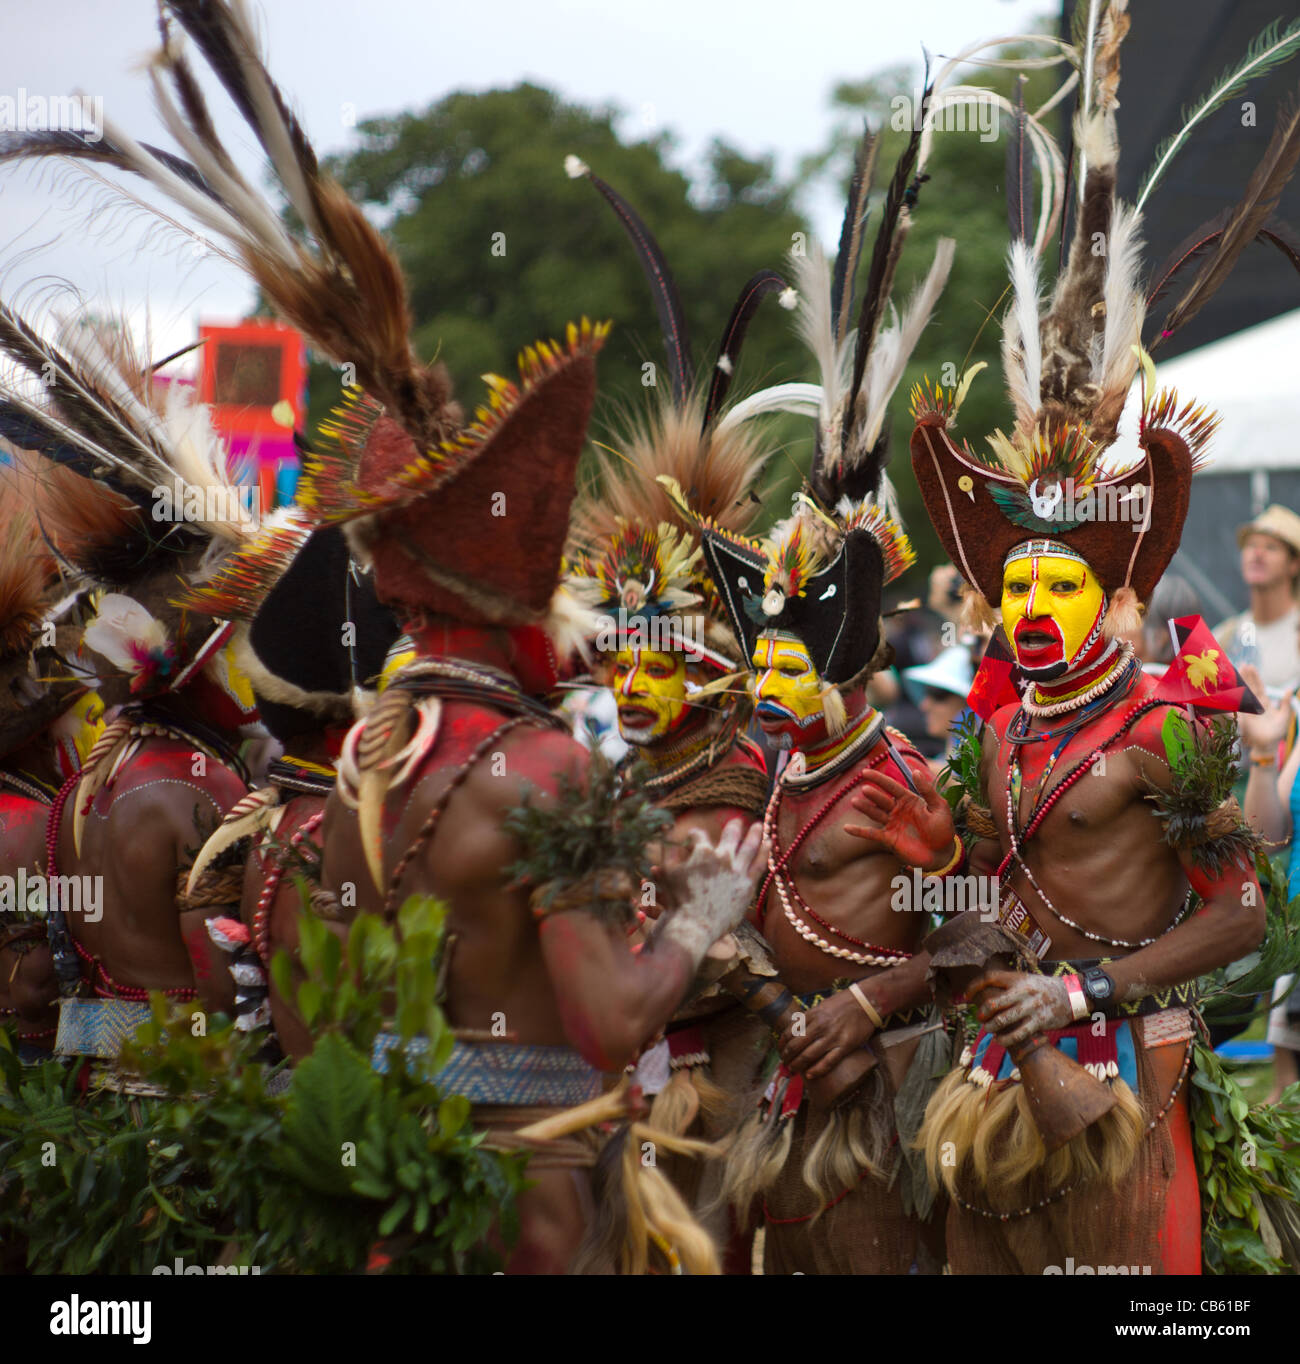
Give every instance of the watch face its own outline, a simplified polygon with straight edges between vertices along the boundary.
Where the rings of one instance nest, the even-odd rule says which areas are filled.
[[[1085,988],[1088,994],[1097,999],[1103,1000],[1109,998],[1113,989],[1113,982],[1105,973],[1098,970],[1095,974],[1091,972],[1085,977]]]

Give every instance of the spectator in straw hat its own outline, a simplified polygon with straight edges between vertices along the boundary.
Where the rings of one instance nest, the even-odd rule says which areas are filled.
[[[1257,519],[1238,528],[1242,576],[1250,595],[1250,609],[1219,624],[1214,633],[1236,666],[1256,666],[1270,695],[1276,700],[1295,688],[1300,679],[1300,605],[1296,598],[1297,578],[1300,574],[1300,516],[1286,507],[1272,504]]]

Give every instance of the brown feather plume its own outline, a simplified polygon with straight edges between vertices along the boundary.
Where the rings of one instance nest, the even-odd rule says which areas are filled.
[[[16,498],[9,497],[0,502],[0,658],[19,656],[28,652],[43,618],[47,587],[55,575],[55,565],[41,545],[35,519],[29,507]]]
[[[1108,240],[1115,198],[1116,166],[1112,137],[1110,158],[1091,159],[1066,268],[1056,287],[1049,312],[1041,322],[1042,372],[1040,395],[1045,410],[1066,421],[1087,420],[1100,394],[1093,380],[1092,355],[1094,340],[1105,327],[1103,300],[1108,254],[1094,249],[1094,242]],[[1094,129],[1104,137],[1103,116],[1098,117],[1087,135],[1089,143],[1100,145],[1100,138],[1091,135]]]
[[[623,459],[610,458],[604,465],[602,486],[588,488],[574,507],[571,536],[578,544],[591,544],[616,532],[619,522],[655,524],[665,522],[698,536],[698,524],[686,518],[658,478],[661,474],[673,478],[699,516],[713,519],[723,530],[744,534],[762,508],[751,494],[759,480],[767,455],[754,428],[738,425],[719,434],[716,427],[701,435],[702,398],[698,393],[680,407],[666,402],[632,426],[618,446]]]
[[[47,538],[56,552],[77,569],[88,570],[103,552],[121,545],[139,532],[139,510],[133,503],[101,485],[26,451],[15,451],[13,466],[4,472],[8,503],[20,498],[32,512],[40,537]]]

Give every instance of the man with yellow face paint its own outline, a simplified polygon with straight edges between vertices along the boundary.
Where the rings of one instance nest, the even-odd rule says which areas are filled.
[[[728,1159],[728,1192],[736,1205],[763,1209],[766,1273],[934,1273],[942,1255],[925,1222],[932,1200],[911,1149],[911,1119],[933,1066],[937,1036],[926,1027],[925,1009],[912,1013],[897,1003],[914,988],[925,914],[896,912],[895,882],[953,866],[960,851],[949,809],[934,787],[924,757],[867,702],[866,683],[892,660],[881,617],[883,589],[914,560],[883,471],[888,457],[887,407],[909,353],[946,281],[955,243],[941,238],[924,284],[906,305],[907,329],[864,322],[855,339],[848,331],[861,248],[859,184],[845,210],[841,255],[832,269],[820,254],[792,255],[804,311],[799,331],[822,367],[820,386],[787,385],[753,396],[755,406],[818,414],[812,461],[792,514],[757,542],[706,523],[703,546],[710,576],[746,649],[757,722],[787,756],[764,815],[770,861],[753,913],[793,999],[772,1045],[772,1079],[734,1140]],[[876,268],[897,248],[897,220],[887,213],[879,225],[861,319],[890,317],[893,270]],[[843,1031],[865,1025],[853,1044],[831,1056]],[[870,165],[874,149],[869,131],[858,153]],[[921,184],[913,178],[906,197],[910,216]]]
[[[818,511],[808,505],[759,545],[705,530],[705,558],[748,648],[756,718],[766,735],[789,754],[765,814],[770,866],[755,908],[755,922],[771,946],[778,972],[803,1007],[779,1042],[780,1067],[760,1108],[742,1126],[729,1159],[728,1188],[737,1203],[760,1202],[766,1217],[765,1272],[907,1273],[915,1265],[932,1272],[941,1263],[940,1248],[924,1226],[924,1182],[900,1154],[894,1103],[912,1063],[927,1068],[914,1043],[888,1045],[890,1035],[921,1027],[925,1013],[895,1004],[914,986],[913,956],[926,922],[925,915],[895,912],[894,882],[912,866],[934,873],[954,863],[958,847],[952,820],[920,753],[867,702],[866,681],[889,660],[879,612],[881,587],[913,561],[905,535],[883,512],[868,503],[840,507],[831,539]],[[871,1053],[874,1069],[855,1098],[827,1110],[822,1092],[808,1087],[831,1073],[829,1057],[842,1028],[866,1023],[855,1050],[878,1031],[887,1043]]]
[[[1062,1273],[1062,1266],[1134,1265],[1146,1273],[1199,1273],[1201,1218],[1188,1106],[1195,1057],[1195,982],[1257,946],[1266,922],[1253,862],[1254,841],[1231,797],[1233,720],[1209,733],[1197,713],[1241,710],[1244,690],[1201,621],[1174,621],[1183,652],[1161,680],[1146,676],[1126,641],[1179,545],[1195,466],[1218,419],[1163,389],[1140,343],[1147,308],[1140,256],[1141,215],[1115,200],[1116,42],[1094,63],[1089,118],[1074,128],[1075,147],[1088,150],[1072,244],[1046,316],[1040,316],[1033,249],[1017,239],[1003,353],[1016,418],[1011,432],[990,435],[991,457],[977,458],[950,434],[958,396],[923,382],[913,393],[912,467],[942,546],[971,589],[968,605],[989,624],[997,608],[1014,658],[1016,688],[995,685],[1003,661],[987,662],[971,693],[987,725],[966,753],[963,810],[972,870],[994,879],[996,915],[960,915],[935,937],[936,976],[976,1005],[979,1029],[930,1103],[919,1139],[933,1177],[949,1192],[948,1255],[953,1273]],[[1110,453],[1137,371],[1143,370],[1136,457],[1123,464]],[[989,963],[995,955],[1016,966],[950,980],[941,962]],[[1099,19],[1121,38],[1128,22],[1116,5]],[[1098,224],[1108,224],[1106,253],[1096,252]],[[1069,1093],[1069,1115],[1054,1106]]]
[[[732,509],[733,523],[745,524],[754,510],[743,492],[761,463],[757,447],[747,440],[718,441],[698,436],[698,418],[663,409],[627,442],[631,463],[609,470],[600,498],[578,502],[568,588],[598,615],[596,676],[613,691],[619,736],[628,747],[626,766],[673,816],[672,830],[658,853],[655,883],[640,905],[648,919],[673,910],[673,873],[699,832],[715,840],[730,819],[761,817],[768,788],[764,755],[742,732],[750,710],[742,679],[744,660],[720,600],[702,569],[698,528],[683,516],[655,476],[662,474],[688,486],[713,488],[718,504]],[[650,1121],[682,1135],[722,1139],[734,1125],[735,1100],[755,1082],[765,1025],[730,995],[701,984],[641,1057],[635,1078],[652,1101]],[[669,1171],[675,1186],[719,1244],[725,1272],[750,1273],[750,1234],[716,1204],[718,1168],[678,1158]]]

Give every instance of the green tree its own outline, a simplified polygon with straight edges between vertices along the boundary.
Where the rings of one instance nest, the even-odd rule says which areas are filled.
[[[479,377],[485,370],[513,374],[515,352],[538,337],[561,336],[566,321],[584,314],[617,324],[600,361],[601,415],[610,416],[612,406],[644,401],[643,361],[652,361],[662,382],[664,354],[650,292],[622,227],[590,185],[566,178],[563,159],[575,154],[629,199],[658,239],[675,276],[689,322],[697,374],[705,378],[734,300],[747,276],[764,267],[778,268],[802,222],[794,208],[792,188],[777,180],[770,157],[754,161],[720,141],[712,144],[701,184],[665,164],[673,143],[665,133],[624,144],[615,129],[618,110],[569,104],[553,92],[525,83],[510,89],[450,95],[420,113],[405,113],[360,123],[357,149],[334,159],[331,168],[353,195],[382,213],[409,278],[418,349],[423,356],[444,355],[462,400],[472,405],[484,392]],[[771,306],[754,322],[738,382],[748,388],[791,375],[799,355],[786,312]],[[338,378],[320,365],[312,373],[312,417],[317,419],[338,392]]]

